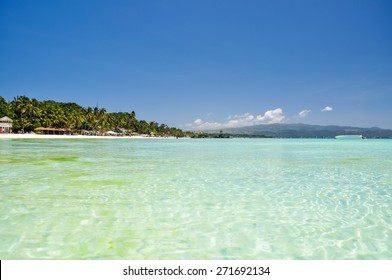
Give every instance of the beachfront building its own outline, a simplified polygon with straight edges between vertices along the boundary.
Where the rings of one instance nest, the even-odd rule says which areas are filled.
[[[34,130],[36,131],[43,134],[48,135],[58,135],[71,134],[71,130],[69,129],[63,129],[51,128],[39,127]]]
[[[11,133],[12,131],[12,124],[13,120],[6,116],[0,118],[0,133]]]

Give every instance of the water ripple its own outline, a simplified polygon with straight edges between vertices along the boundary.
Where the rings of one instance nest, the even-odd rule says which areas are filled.
[[[5,259],[392,259],[392,164],[392,149],[388,141],[368,141],[341,146],[336,140],[296,140],[248,139],[199,141],[186,139],[155,141],[146,140],[92,141],[10,141],[6,145],[0,145],[0,172],[7,175],[0,178],[0,241],[0,258]]]

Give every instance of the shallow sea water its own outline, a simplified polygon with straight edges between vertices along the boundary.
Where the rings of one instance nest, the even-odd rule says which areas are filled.
[[[392,140],[244,139],[152,139],[74,140],[0,140],[0,259],[392,259]]]

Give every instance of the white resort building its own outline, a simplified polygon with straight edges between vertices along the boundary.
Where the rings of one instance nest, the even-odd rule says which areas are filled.
[[[0,133],[11,133],[12,131],[12,124],[13,120],[6,116],[1,118],[0,119]]]

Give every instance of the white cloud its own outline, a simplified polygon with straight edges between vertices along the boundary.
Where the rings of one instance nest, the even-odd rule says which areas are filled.
[[[277,108],[277,109],[266,111],[264,115],[263,116],[259,115],[256,118],[258,123],[267,123],[265,124],[279,123],[283,122],[285,118],[283,114],[283,110],[281,108]]]
[[[328,106],[327,106],[320,111],[324,112],[331,111],[334,109],[332,107]]]
[[[212,129],[216,129],[223,128],[223,124],[216,122],[208,122],[202,120],[202,119],[198,119],[194,121],[194,125],[193,127],[199,130],[203,130],[203,129],[207,130]]]
[[[260,124],[267,124],[280,123],[284,121],[285,117],[281,108],[276,109],[267,111],[262,115],[257,115],[255,116],[249,113],[247,113],[240,115],[230,115],[227,122],[220,123],[218,122],[212,122],[204,121],[201,119],[196,119],[193,124],[195,129],[200,130],[228,128],[238,127],[249,126]]]
[[[202,119],[196,119],[194,122],[195,125],[201,125],[203,123]]]
[[[306,110],[302,110],[302,111],[298,113],[298,117],[303,118],[305,118],[311,111],[312,110],[304,109]]]

